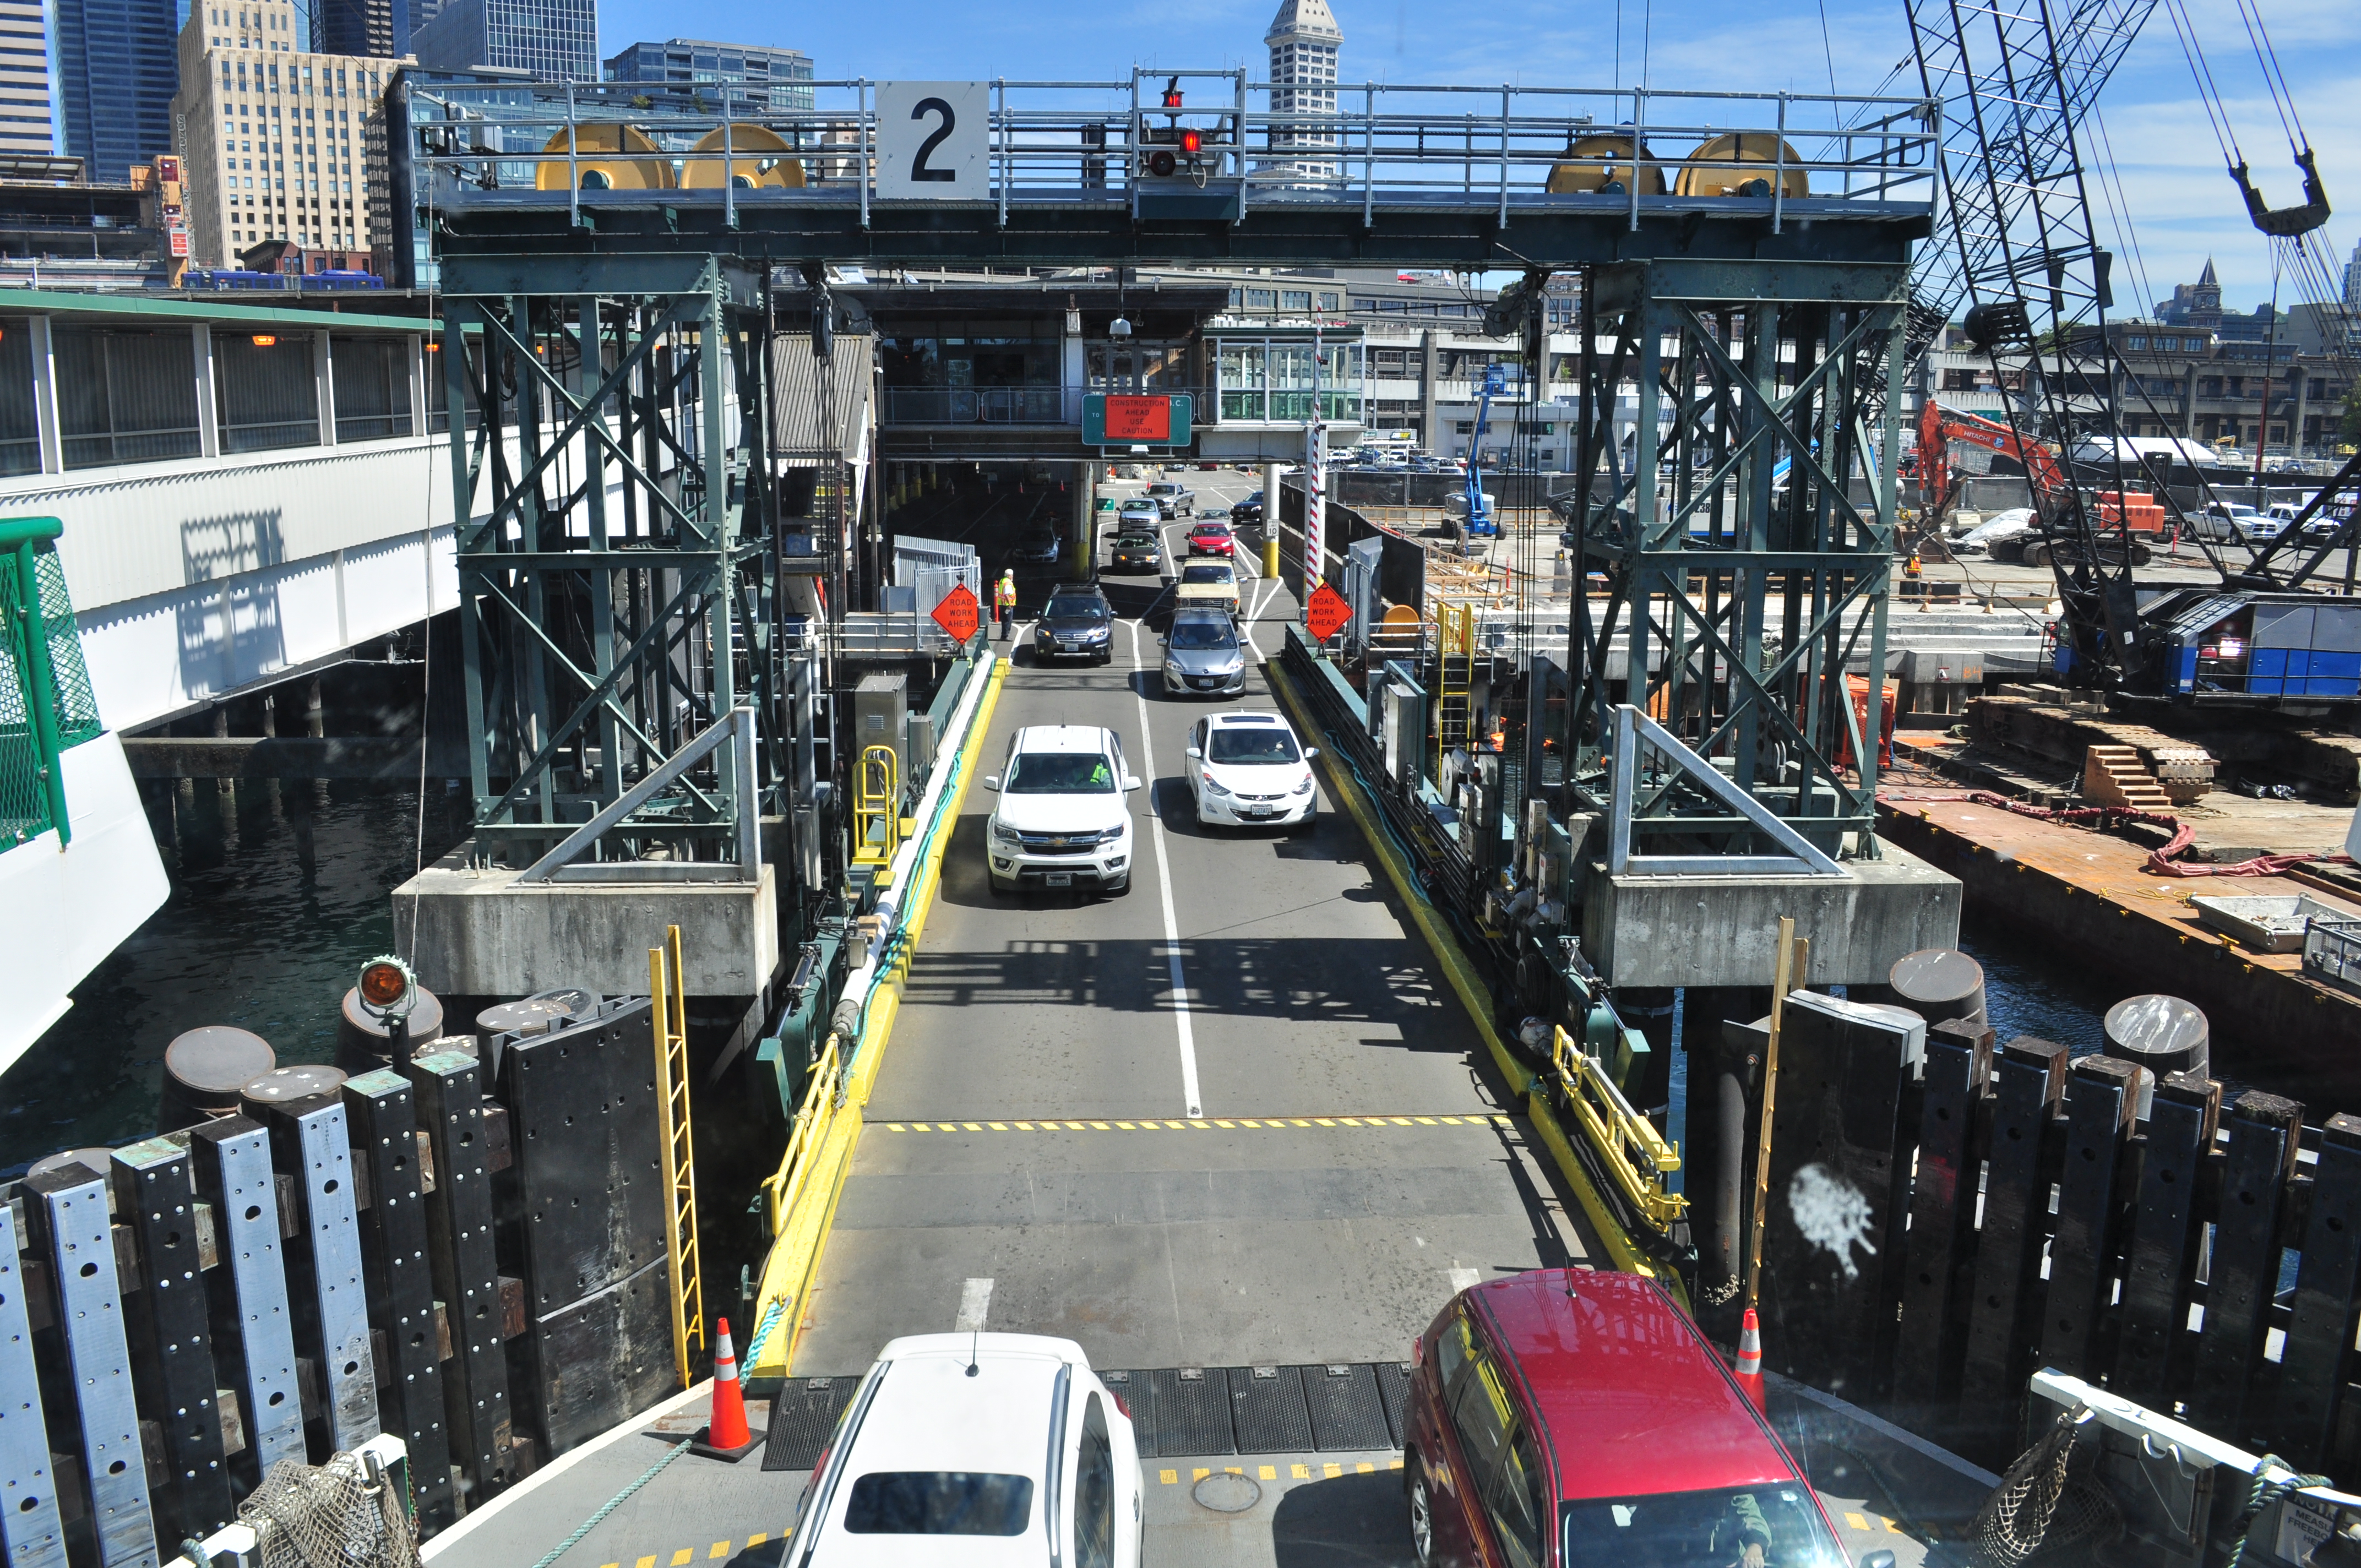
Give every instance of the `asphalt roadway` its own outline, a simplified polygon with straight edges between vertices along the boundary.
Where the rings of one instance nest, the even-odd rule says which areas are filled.
[[[1146,787],[1132,796],[1138,845],[1128,894],[995,896],[984,872],[984,833],[994,797],[979,788],[967,798],[807,1310],[793,1376],[860,1373],[894,1336],[972,1327],[1071,1337],[1101,1369],[1397,1361],[1455,1291],[1488,1277],[1603,1255],[1509,1094],[1353,823],[1323,793],[1315,828],[1289,834],[1200,828],[1180,768],[1184,733],[1208,705],[1157,691],[1156,579],[1106,579],[1121,619],[1109,665],[1042,668],[1020,641],[982,754],[995,762],[1021,726],[1076,722],[1115,728]],[[1149,1564],[1315,1565],[1411,1562],[1394,1452],[1144,1460]],[[690,1459],[674,1464],[556,1559],[566,1568],[774,1563],[804,1477]],[[675,1442],[661,1419],[579,1451],[429,1552],[456,1568],[535,1563]],[[1241,563],[1255,659],[1242,707],[1276,708],[1257,656],[1273,649],[1293,601]],[[1916,1542],[1884,1530],[1872,1502],[1830,1497],[1852,1552],[1889,1545],[1916,1563]],[[1259,1500],[1235,1513],[1198,1503],[1197,1480],[1233,1467],[1256,1483]],[[1191,474],[1242,493],[1249,476]]]

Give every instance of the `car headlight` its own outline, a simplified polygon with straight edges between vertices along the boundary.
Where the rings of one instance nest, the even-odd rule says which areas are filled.
[[[1103,844],[1109,844],[1118,842],[1125,837],[1126,829],[1122,825],[1101,831],[1098,837],[1098,841]]]
[[[1293,792],[1297,795],[1308,795],[1312,791],[1314,782],[1312,777],[1307,769],[1306,774]]]
[[[1205,789],[1213,795],[1227,797],[1232,793],[1211,775],[1207,774],[1202,779]]]
[[[1168,658],[1164,663],[1164,668],[1169,674],[1180,675],[1185,673],[1179,662],[1175,659]]]
[[[1021,845],[1021,835],[995,818],[991,824],[991,836],[994,841],[1011,846]]]

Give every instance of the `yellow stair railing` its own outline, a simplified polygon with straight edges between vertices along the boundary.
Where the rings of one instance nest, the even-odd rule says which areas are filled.
[[[664,946],[649,949],[652,1014],[662,1140],[662,1164],[665,1200],[665,1236],[671,1272],[671,1311],[676,1365],[684,1389],[692,1383],[691,1340],[701,1349],[708,1343],[702,1313],[699,1247],[685,1014],[686,995],[679,927],[668,927]]]
[[[1562,1027],[1554,1030],[1552,1062],[1570,1112],[1586,1141],[1598,1153],[1609,1174],[1625,1199],[1660,1230],[1669,1229],[1686,1212],[1687,1199],[1667,1188],[1666,1178],[1682,1168],[1679,1154],[1645,1116],[1634,1109],[1604,1067]]]
[[[903,827],[898,757],[893,747],[880,744],[865,748],[856,773],[853,820],[854,831],[853,863],[889,867],[900,845]]]
[[[1444,602],[1437,607],[1437,641],[1438,659],[1435,718],[1435,762],[1430,776],[1439,781],[1444,775],[1443,761],[1455,747],[1469,744],[1472,737],[1472,695],[1475,646],[1476,606],[1472,601]]]

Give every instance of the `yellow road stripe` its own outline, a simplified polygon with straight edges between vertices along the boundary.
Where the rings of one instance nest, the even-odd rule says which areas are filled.
[[[653,1555],[640,1557],[635,1564],[635,1568],[655,1568],[656,1559]]]
[[[1177,1471],[1173,1469],[1164,1469],[1159,1472],[1159,1477],[1161,1484],[1168,1485],[1177,1484],[1178,1477]]]
[[[1104,1121],[1057,1120],[999,1122],[898,1122],[873,1124],[873,1130],[895,1133],[1007,1131],[1033,1132],[1138,1131],[1191,1129],[1252,1130],[1319,1127],[1367,1129],[1445,1125],[1457,1126],[1513,1125],[1511,1117],[1497,1113],[1417,1115],[1396,1114],[1324,1117],[1279,1117],[1175,1120]]]
[[[1901,1526],[1896,1520],[1880,1516],[1880,1520],[1888,1533],[1902,1534],[1905,1533]]]
[[[1207,1468],[1197,1468],[1192,1471],[1192,1481],[1201,1481],[1208,1477],[1213,1473]]]
[[[692,1561],[693,1549],[684,1548],[677,1550],[671,1560],[673,1568],[680,1568]]]
[[[1259,1466],[1258,1478],[1265,1481],[1275,1480],[1277,1476],[1276,1467],[1271,1465]]]
[[[746,1544],[750,1548],[765,1543],[768,1539],[767,1532],[758,1531],[748,1536]]]
[[[1323,1464],[1323,1469],[1325,1478],[1335,1478],[1343,1475],[1343,1468],[1340,1464],[1333,1463],[1328,1463]]]
[[[1861,1513],[1848,1511],[1842,1516],[1850,1528],[1865,1532],[1869,1528],[1867,1520]]]
[[[1308,1465],[1303,1464],[1294,1464],[1290,1465],[1290,1478],[1299,1479],[1310,1479],[1310,1473]]]
[[[708,1554],[709,1560],[725,1558],[730,1555],[730,1541],[725,1540],[713,1544]]]
[[[1363,1474],[1374,1474],[1376,1467],[1373,1463],[1361,1462],[1356,1464],[1356,1473]]]

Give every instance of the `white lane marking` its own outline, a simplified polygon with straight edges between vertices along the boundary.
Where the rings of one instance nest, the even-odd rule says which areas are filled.
[[[1446,1271],[1454,1294],[1471,1288],[1481,1281],[1478,1269],[1455,1266]]]
[[[1203,1117],[1192,1029],[1164,832],[1152,785],[1149,794],[1151,834],[1158,868],[1162,916],[1168,950],[1168,961],[1181,1069],[1186,1116],[1194,1119]],[[1140,757],[1151,780],[1155,775],[1149,712],[1143,690],[1135,690],[1140,718]],[[1136,673],[1146,668],[1140,663],[1139,621],[1129,623]]]
[[[960,1305],[953,1332],[978,1332],[984,1329],[994,1282],[991,1277],[967,1278],[963,1283]]]

